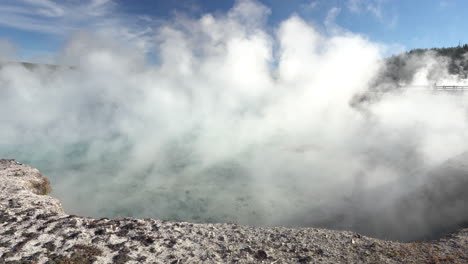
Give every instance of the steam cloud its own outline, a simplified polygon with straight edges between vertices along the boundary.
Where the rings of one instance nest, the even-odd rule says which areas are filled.
[[[377,78],[383,67],[383,46],[369,41],[363,36],[340,30],[331,34],[323,33],[294,14],[272,31],[265,26],[270,9],[253,1],[239,1],[226,15],[207,14],[198,19],[179,17],[160,26],[154,39],[158,63],[148,63],[145,53],[103,36],[84,32],[77,33],[57,56],[57,63],[66,66],[54,68],[43,66],[28,68],[15,63],[2,64],[0,75],[0,155],[17,159],[37,167],[53,180],[54,194],[62,200],[67,212],[102,217],[122,216],[155,217],[174,220],[232,222],[257,225],[353,226],[351,215],[381,209],[426,183],[426,172],[467,150],[468,128],[466,113],[467,97],[444,94],[434,95],[414,89],[403,93],[370,93],[395,84]],[[438,83],[457,84],[462,82],[448,74],[441,59],[430,54],[417,60],[406,85],[433,84],[435,75]],[[374,203],[365,198],[389,186],[395,190]],[[399,229],[399,223],[388,227],[399,238],[406,239],[404,227]],[[360,226],[357,230],[370,234],[386,236],[370,228]],[[356,102],[356,96],[365,94],[373,100]],[[329,222],[344,215],[340,225]],[[0,48],[12,46],[1,42]],[[417,235],[425,235],[426,229]],[[11,54],[3,50],[0,54]]]

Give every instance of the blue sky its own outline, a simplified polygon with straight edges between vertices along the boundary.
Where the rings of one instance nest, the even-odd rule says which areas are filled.
[[[140,41],[143,48],[145,46],[144,39],[151,38],[151,28],[156,27],[161,22],[181,14],[194,17],[207,13],[219,14],[227,11],[234,5],[235,0],[92,0],[0,0],[0,38],[8,40],[16,46],[19,57],[23,60],[41,60],[53,55],[74,32],[79,30],[102,31],[111,31],[129,41]],[[364,35],[372,41],[388,44],[396,52],[406,49],[436,47],[456,46],[460,43],[468,43],[468,20],[465,15],[468,10],[468,1],[464,0],[291,0],[258,0],[272,10],[268,20],[268,27],[273,28],[294,13],[320,28],[325,28],[327,19],[341,28]]]

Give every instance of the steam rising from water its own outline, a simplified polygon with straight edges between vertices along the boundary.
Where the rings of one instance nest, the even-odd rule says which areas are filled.
[[[342,212],[352,213],[359,204],[353,204],[354,197],[390,186],[399,191],[388,195],[381,204],[366,203],[370,211],[398,199],[401,193],[408,193],[425,182],[424,172],[467,150],[468,126],[466,115],[467,97],[447,94],[434,95],[419,91],[379,95],[380,99],[354,104],[355,97],[387,84],[374,82],[382,66],[382,46],[350,32],[325,34],[295,15],[285,20],[271,33],[264,25],[270,10],[253,1],[239,1],[227,14],[215,16],[207,14],[198,19],[176,19],[161,26],[154,40],[157,46],[158,64],[147,63],[144,53],[101,36],[83,32],[76,34],[57,57],[57,63],[74,66],[54,69],[43,67],[28,69],[17,64],[8,64],[0,68],[0,155],[31,163],[52,179],[55,194],[62,200],[67,212],[95,216],[148,216],[174,220],[230,222],[260,225],[318,225]],[[422,65],[408,84],[433,84],[430,73],[437,69],[439,83],[455,84],[460,82],[446,73],[443,62],[434,56],[420,57]]]

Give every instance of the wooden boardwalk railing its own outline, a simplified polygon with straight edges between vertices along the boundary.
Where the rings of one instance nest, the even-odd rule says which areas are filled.
[[[401,91],[413,91],[434,92],[442,92],[457,93],[461,93],[468,92],[468,86],[448,85],[400,85],[398,90]]]
[[[468,92],[468,86],[439,86],[435,85],[437,86],[432,86],[432,87],[434,91],[449,92],[454,92],[458,93],[462,92]]]

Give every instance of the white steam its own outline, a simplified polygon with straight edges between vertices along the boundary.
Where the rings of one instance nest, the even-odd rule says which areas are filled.
[[[15,57],[16,51],[16,50],[13,44],[6,40],[0,38],[0,63],[3,62],[10,60]]]
[[[198,19],[181,18],[161,26],[154,40],[157,46],[158,64],[147,63],[144,53],[98,35],[82,32],[75,35],[56,58],[60,68],[39,67],[28,69],[18,64],[5,64],[0,69],[0,155],[31,163],[53,179],[54,194],[60,197],[68,212],[96,216],[129,215],[200,221],[226,221],[262,225],[315,224],[336,213],[333,206],[364,192],[389,185],[410,192],[409,188],[424,180],[424,175],[414,173],[428,170],[467,150],[468,124],[466,117],[467,97],[447,94],[434,95],[420,91],[384,95],[380,100],[355,108],[351,102],[356,95],[368,91],[382,64],[381,46],[349,32],[326,36],[296,15],[282,22],[273,34],[266,29],[265,23],[270,10],[254,1],[239,1],[226,15],[207,14]],[[414,84],[433,83],[423,71],[414,76]],[[443,70],[438,81],[454,80]]]

